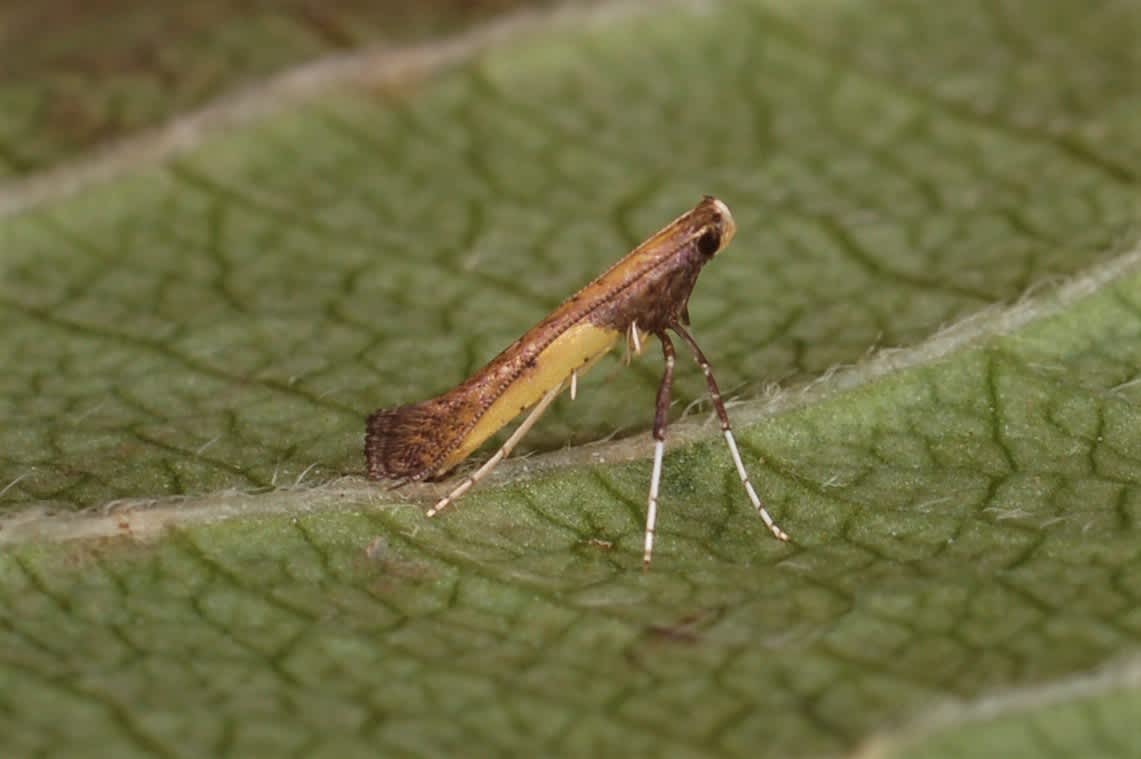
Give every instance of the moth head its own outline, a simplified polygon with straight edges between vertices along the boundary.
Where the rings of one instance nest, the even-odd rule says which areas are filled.
[[[736,232],[736,224],[728,207],[720,200],[712,196],[705,196],[700,207],[705,221],[696,233],[695,244],[698,251],[705,259],[711,258],[731,242]]]

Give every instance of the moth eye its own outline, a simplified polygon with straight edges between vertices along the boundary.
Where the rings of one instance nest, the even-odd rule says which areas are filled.
[[[707,228],[696,241],[697,248],[700,254],[707,257],[714,255],[720,249],[721,236],[719,231],[714,228]]]

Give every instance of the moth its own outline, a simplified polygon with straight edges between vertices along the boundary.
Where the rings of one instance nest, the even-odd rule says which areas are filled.
[[[575,399],[579,377],[624,339],[631,354],[640,355],[651,337],[657,337],[663,351],[664,369],[657,394],[653,427],[654,455],[649,490],[643,553],[644,567],[651,562],[676,351],[670,333],[684,341],[702,369],[732,460],[749,499],[772,534],[784,542],[790,538],[773,520],[749,481],[710,362],[688,330],[688,302],[701,269],[733,240],[737,227],[728,207],[716,197],[705,196],[696,206],[661,229],[574,295],[460,385],[437,397],[422,402],[376,411],[367,418],[365,450],[368,477],[375,480],[395,480],[399,483],[443,478],[497,431],[530,408],[530,412],[492,457],[462,480],[426,513],[434,517],[475,485],[512,451],[554,400],[566,388]]]

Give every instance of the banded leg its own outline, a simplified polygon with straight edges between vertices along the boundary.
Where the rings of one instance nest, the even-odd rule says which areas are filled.
[[[661,342],[665,365],[664,371],[658,392],[653,430],[653,437],[655,442],[653,466],[650,485],[645,532],[643,566],[648,567],[651,561],[656,520],[659,490],[666,432],[669,411],[671,390],[676,355],[673,343],[664,331],[657,335]]]
[[[474,472],[466,477],[461,483],[431,508],[427,513],[427,517],[433,517],[466,492],[484,477],[501,461],[509,455],[512,450],[531,428],[564,387],[560,384],[548,391],[492,457]]]
[[[729,448],[740,479],[753,505],[771,533],[777,538],[783,541],[789,541],[789,536],[775,522],[768,513],[750,481],[731,430],[730,422],[716,381],[713,375],[711,365],[692,335],[680,324],[674,323],[671,327],[690,347],[704,374],[713,404],[720,421],[722,431]]]

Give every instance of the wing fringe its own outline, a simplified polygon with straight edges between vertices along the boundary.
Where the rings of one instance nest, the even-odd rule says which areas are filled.
[[[441,473],[435,471],[443,454],[448,451],[447,441],[441,438],[440,431],[447,428],[448,416],[453,412],[449,404],[433,399],[421,403],[379,410],[369,416],[366,424],[365,453],[368,477],[374,480],[390,479],[406,481],[422,480]]]

